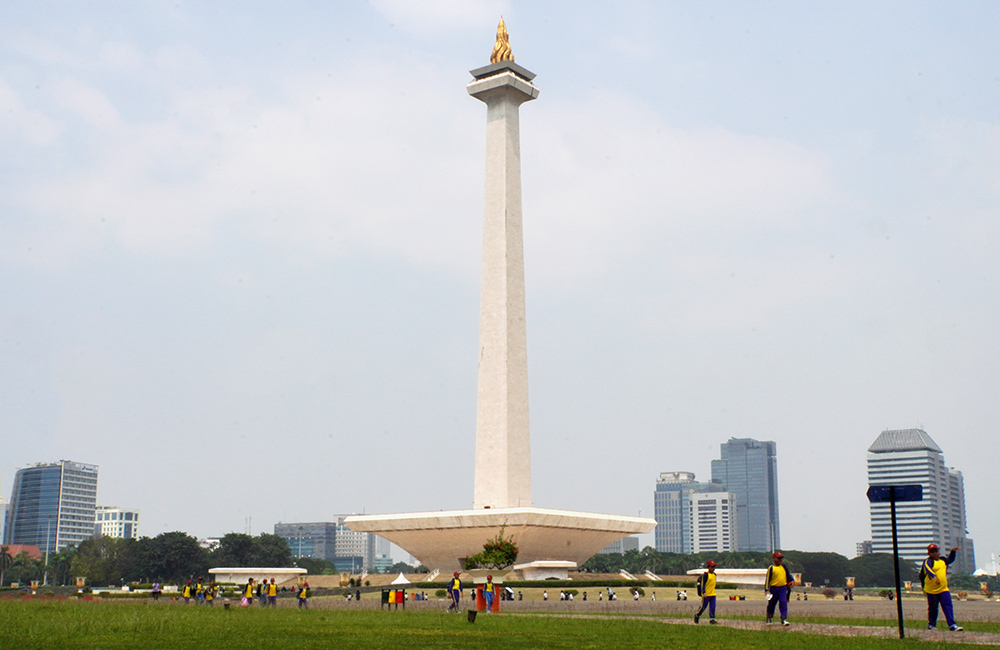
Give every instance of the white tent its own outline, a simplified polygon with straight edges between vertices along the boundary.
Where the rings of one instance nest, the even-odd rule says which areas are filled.
[[[405,577],[403,573],[400,573],[398,577],[390,583],[394,585],[405,584],[411,584],[411,582]]]

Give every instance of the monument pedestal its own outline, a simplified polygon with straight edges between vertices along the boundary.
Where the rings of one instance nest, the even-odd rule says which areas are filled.
[[[447,511],[382,515],[359,515],[346,518],[345,522],[352,530],[373,533],[385,538],[404,549],[430,569],[445,571],[461,570],[464,559],[480,551],[487,540],[497,535],[502,527],[506,537],[510,537],[519,548],[518,564],[559,561],[579,566],[605,546],[627,535],[651,532],[656,526],[654,519],[525,507]]]

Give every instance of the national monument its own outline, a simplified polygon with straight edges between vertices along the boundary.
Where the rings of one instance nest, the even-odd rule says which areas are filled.
[[[654,519],[544,509],[533,507],[530,468],[530,451],[519,132],[519,106],[538,97],[539,89],[533,84],[534,74],[513,62],[506,26],[501,18],[490,65],[470,71],[474,79],[466,86],[469,94],[487,105],[486,169],[474,495],[472,509],[403,514],[351,516],[344,521],[353,530],[377,534],[400,546],[430,569],[449,571],[460,568],[463,559],[481,550],[484,542],[504,527],[520,548],[517,568],[523,569],[526,578],[564,575],[605,546],[629,534],[650,532],[656,524]]]

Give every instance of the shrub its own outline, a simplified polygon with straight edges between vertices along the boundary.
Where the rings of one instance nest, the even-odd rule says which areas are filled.
[[[439,589],[435,591],[435,597],[439,598],[443,598],[447,596],[447,593],[445,589]]]
[[[828,599],[834,599],[837,595],[837,591],[831,588],[825,588],[821,593]]]
[[[520,551],[512,538],[504,538],[505,526],[502,526],[496,537],[489,539],[483,546],[482,551],[467,558],[465,562],[465,569],[481,568],[496,570],[505,569],[515,563]]]

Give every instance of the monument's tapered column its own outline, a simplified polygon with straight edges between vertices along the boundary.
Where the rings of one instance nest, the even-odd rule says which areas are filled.
[[[389,515],[354,515],[344,520],[353,531],[376,533],[399,545],[429,567],[449,571],[464,567],[465,559],[482,549],[483,542],[505,529],[520,549],[518,569],[567,579],[568,569],[580,564],[607,545],[629,534],[651,532],[657,523],[650,519],[533,508],[531,491],[525,308],[518,115],[519,105],[537,97],[539,91],[531,82],[535,75],[514,63],[505,26],[501,19],[490,65],[471,72],[475,80],[468,85],[468,93],[487,104],[487,146],[475,480],[473,509]]]
[[[530,450],[522,222],[518,111],[521,104],[538,96],[538,89],[530,82],[534,75],[511,61],[502,61],[471,72],[476,79],[468,85],[469,94],[487,104],[486,176],[482,276],[474,508],[531,507]]]

